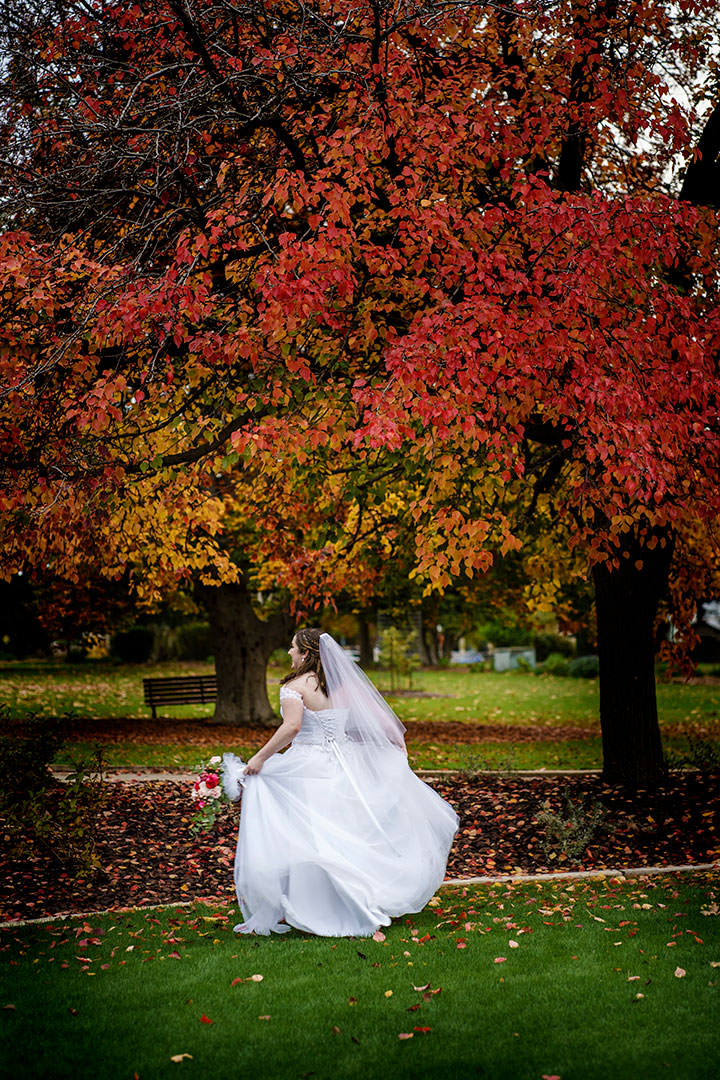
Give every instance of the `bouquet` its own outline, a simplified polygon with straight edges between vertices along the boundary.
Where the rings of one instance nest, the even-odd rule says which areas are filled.
[[[244,761],[234,754],[227,753],[222,756],[214,756],[205,764],[201,764],[199,774],[193,783],[191,797],[197,812],[193,818],[192,830],[194,834],[210,831],[227,803],[240,800],[244,777]]]

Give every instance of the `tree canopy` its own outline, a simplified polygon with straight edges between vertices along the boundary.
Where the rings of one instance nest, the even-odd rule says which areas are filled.
[[[152,549],[155,578],[199,574],[209,580],[231,580],[237,571],[220,541],[227,492],[253,524],[253,551],[291,587],[324,596],[345,584],[370,588],[386,543],[400,543],[416,581],[429,593],[485,571],[495,558],[542,534],[549,561],[555,549],[577,551],[580,568],[645,565],[655,549],[710,569],[716,559],[712,531],[720,499],[718,236],[720,109],[718,102],[717,0],[572,0],[463,4],[440,0],[289,3],[165,0],[142,4],[96,0],[21,0],[5,6],[2,139],[5,197],[0,251],[3,563],[11,571],[32,556],[68,566],[93,543],[118,564]],[[689,615],[694,576],[685,572],[678,595]],[[660,594],[667,567],[652,577]],[[547,577],[541,548],[535,567]]]

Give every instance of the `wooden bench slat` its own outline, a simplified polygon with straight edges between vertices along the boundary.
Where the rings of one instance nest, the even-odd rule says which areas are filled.
[[[215,700],[217,695],[217,677],[213,675],[194,675],[143,679],[144,702],[151,707],[153,718],[156,718],[156,705],[167,705],[209,703]]]

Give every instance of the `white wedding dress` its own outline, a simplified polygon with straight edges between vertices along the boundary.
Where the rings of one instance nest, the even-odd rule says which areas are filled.
[[[381,757],[347,731],[349,709],[329,708],[314,712],[303,706],[301,727],[289,749],[266,760],[260,773],[244,777],[241,815],[234,873],[238,900],[245,921],[234,929],[244,933],[284,932],[293,927],[312,934],[328,936],[369,936],[397,916],[421,910],[443,881],[448,853],[459,821],[452,807],[411,771],[403,748],[383,746]],[[298,692],[283,686],[280,692],[281,706],[290,697],[302,699]]]

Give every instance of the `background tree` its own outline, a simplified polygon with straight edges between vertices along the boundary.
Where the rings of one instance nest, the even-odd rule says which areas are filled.
[[[718,113],[704,105],[714,92],[716,3],[521,2],[507,4],[385,3],[293,5],[166,0],[124,7],[24,0],[6,8],[5,155],[8,194],[1,259],[5,562],[12,570],[41,545],[72,562],[67,538],[81,536],[88,514],[117,513],[142,490],[144,506],[162,505],[170,536],[209,534],[206,547],[172,541],[175,572],[233,581],[236,572],[216,538],[219,519],[204,503],[212,475],[230,467],[283,492],[283,473],[342,508],[291,547],[293,504],[255,498],[265,561],[303,597],[335,588],[349,557],[365,570],[362,529],[348,528],[349,507],[382,503],[388,483],[408,489],[415,580],[428,594],[487,571],[494,557],[518,549],[540,514],[558,545],[571,545],[594,578],[598,597],[602,721],[607,779],[654,783],[663,772],[652,670],[655,613],[683,533],[717,513],[717,187]]]

